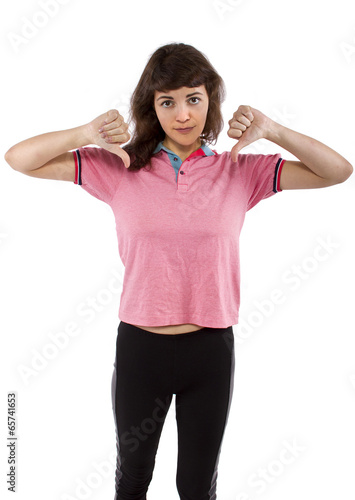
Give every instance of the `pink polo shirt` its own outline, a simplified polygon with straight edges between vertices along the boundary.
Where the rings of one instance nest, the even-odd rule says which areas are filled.
[[[246,212],[262,200],[280,192],[280,175],[284,161],[279,154],[239,154],[237,163],[232,162],[230,152],[217,153],[204,144],[183,162],[178,156],[159,143],[152,157],[152,168],[145,167],[137,171],[128,171],[119,157],[102,148],[94,147],[82,147],[73,151],[76,166],[75,183],[92,195],[110,206],[115,216],[119,254],[125,269],[118,316],[124,322],[145,326],[159,326],[189,323],[207,327],[222,328],[237,324],[240,304],[240,283],[239,238]]]

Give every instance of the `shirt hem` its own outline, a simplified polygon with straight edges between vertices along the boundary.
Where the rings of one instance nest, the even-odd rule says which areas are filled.
[[[207,317],[188,317],[190,318],[182,317],[170,317],[166,319],[155,317],[150,316],[149,319],[143,319],[135,317],[130,316],[125,314],[120,311],[118,315],[119,319],[127,323],[145,326],[150,327],[155,327],[176,325],[181,324],[195,324],[202,327],[219,328],[226,328],[238,324],[239,314],[235,317],[228,319],[219,320],[206,318]]]

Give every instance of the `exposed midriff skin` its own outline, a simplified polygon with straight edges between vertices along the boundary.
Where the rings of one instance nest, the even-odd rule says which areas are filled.
[[[178,325],[170,325],[154,327],[145,326],[137,325],[132,325],[145,330],[155,333],[168,334],[177,334],[190,332],[199,330],[205,327],[193,324],[180,324]]]

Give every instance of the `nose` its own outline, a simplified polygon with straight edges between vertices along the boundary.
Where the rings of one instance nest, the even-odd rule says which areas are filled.
[[[190,114],[188,109],[187,106],[183,105],[182,105],[178,107],[176,113],[176,121],[180,122],[178,123],[183,123],[189,120],[190,118]]]

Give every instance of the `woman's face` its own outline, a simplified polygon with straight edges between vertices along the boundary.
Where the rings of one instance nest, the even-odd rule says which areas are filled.
[[[154,98],[154,107],[160,123],[166,135],[165,142],[171,146],[185,147],[188,148],[193,146],[197,148],[201,145],[200,136],[205,126],[209,102],[208,95],[204,85],[194,88],[184,87],[166,92],[155,91]],[[186,128],[184,132],[179,131]]]

